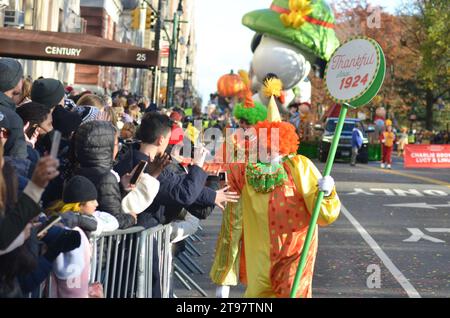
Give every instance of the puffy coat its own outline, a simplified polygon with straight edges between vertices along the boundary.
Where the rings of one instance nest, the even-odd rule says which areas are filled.
[[[4,147],[6,156],[10,156],[15,158],[26,159],[27,157],[27,153],[26,144],[23,131],[23,122],[19,115],[16,112],[16,106],[12,100],[7,96],[0,91],[0,110],[8,119],[10,123],[10,136]]]
[[[98,210],[107,212],[113,215],[118,221],[120,229],[124,229],[133,226],[135,222],[134,218],[130,215],[123,212],[121,205],[122,196],[120,190],[119,181],[116,176],[112,171],[113,163],[113,155],[116,131],[111,122],[99,121],[94,121],[83,124],[79,127],[75,135],[75,151],[76,157],[79,167],[75,171],[75,175],[83,175],[96,185],[98,196],[97,200],[99,204]]]

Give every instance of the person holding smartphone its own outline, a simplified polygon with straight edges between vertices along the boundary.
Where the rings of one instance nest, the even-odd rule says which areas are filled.
[[[120,229],[125,229],[134,226],[137,221],[137,216],[134,210],[126,214],[121,205],[123,196],[120,186],[120,178],[113,169],[113,164],[119,150],[118,133],[114,127],[110,122],[102,121],[91,121],[80,126],[74,136],[74,143],[75,157],[80,167],[74,170],[74,175],[80,175],[89,179],[96,187],[98,194],[98,209],[111,214],[118,220]]]
[[[197,154],[189,167],[187,175],[178,175],[166,169],[162,170],[158,178],[160,185],[160,189],[153,203],[145,212],[140,214],[138,220],[138,224],[148,228],[160,224],[167,224],[176,219],[177,216],[183,206],[187,208],[193,205],[210,206],[217,206],[222,207],[223,203],[236,200],[236,194],[227,192],[227,188],[215,191],[205,186],[207,175],[202,168],[205,162],[207,151],[203,148],[198,148]],[[151,163],[158,155],[163,156],[169,144],[172,134],[173,123],[168,116],[155,113],[146,113],[142,119],[141,124],[137,133],[137,138],[142,141],[138,149],[131,149],[115,167],[115,171],[122,175],[132,170],[140,160],[149,160]],[[151,168],[152,164],[148,166]]]
[[[17,219],[16,214],[8,214],[8,211],[4,211],[6,197],[5,194],[5,185],[0,185],[1,190],[0,195],[0,249],[6,249],[34,217],[38,216],[41,211],[38,203],[43,192],[49,181],[56,177],[59,173],[57,169],[58,167],[58,161],[48,156],[40,159],[34,171],[31,179],[28,183],[23,192],[18,198],[18,203],[15,208],[17,214],[22,217],[18,218]],[[0,165],[2,169],[4,162],[3,157],[3,146],[0,145]]]
[[[28,155],[27,159],[31,162],[30,170],[32,171],[40,157],[40,153],[36,149],[36,143],[46,135],[53,131],[52,118],[50,109],[44,105],[33,102],[26,103],[17,109],[17,113],[22,119],[24,123],[24,134],[27,144],[27,151]]]
[[[18,278],[20,274],[27,282],[31,282],[28,286],[36,286],[46,279],[51,268],[51,263],[59,253],[75,248],[78,243],[72,233],[60,232],[47,240],[48,245],[46,253],[37,260],[30,254],[28,249],[22,249],[22,245],[27,242],[33,232],[32,220],[40,214],[41,210],[39,203],[42,194],[49,181],[58,176],[58,161],[48,156],[41,158],[38,163],[29,182],[22,193],[17,195],[14,185],[14,168],[8,166],[12,173],[9,177],[3,174],[4,161],[3,156],[3,148],[0,144],[0,252],[0,297],[9,297],[13,291],[20,292],[13,294],[17,297],[21,296],[21,291],[26,292],[22,284],[19,285]],[[11,264],[18,264],[12,268]],[[12,289],[6,288],[8,285]]]

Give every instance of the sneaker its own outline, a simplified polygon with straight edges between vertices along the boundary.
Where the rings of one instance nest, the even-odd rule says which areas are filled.
[[[380,166],[383,170],[385,168],[385,164],[383,163],[381,163]]]
[[[387,167],[387,169],[392,169],[390,164],[388,164]]]

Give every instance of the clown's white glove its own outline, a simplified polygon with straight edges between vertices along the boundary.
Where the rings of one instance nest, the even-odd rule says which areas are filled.
[[[216,289],[216,298],[229,298],[230,286],[222,285],[224,286],[218,286]]]
[[[326,176],[318,180],[318,185],[319,191],[323,191],[325,197],[329,196],[332,192],[335,185],[334,179],[330,176]]]

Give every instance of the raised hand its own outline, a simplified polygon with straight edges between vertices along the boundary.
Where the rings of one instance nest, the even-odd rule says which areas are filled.
[[[215,203],[219,208],[224,209],[224,205],[229,202],[238,202],[239,196],[236,192],[228,192],[229,186],[226,187],[216,191],[216,198]]]
[[[41,158],[38,162],[33,173],[31,180],[33,183],[42,188],[45,188],[52,179],[59,175],[58,166],[59,168],[59,160],[55,159],[50,156],[46,156]]]
[[[171,156],[166,153],[161,154],[163,155],[156,155],[153,161],[149,163],[148,168],[148,172],[152,177],[157,178],[161,173],[167,165],[171,163]]]

